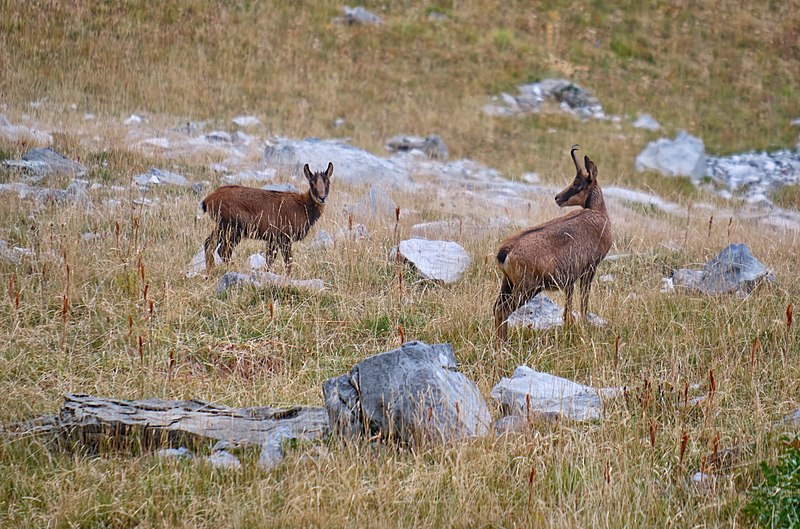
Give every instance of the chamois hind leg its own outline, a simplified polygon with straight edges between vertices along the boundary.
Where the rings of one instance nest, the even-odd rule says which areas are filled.
[[[574,322],[574,317],[572,313],[572,299],[574,291],[574,282],[567,284],[564,289],[565,295],[566,296],[564,312],[563,317],[565,327],[573,326]]]
[[[506,284],[507,277],[501,287],[501,291],[496,303],[496,324],[498,331],[498,339],[503,340],[507,339],[507,321],[509,316],[522,305],[529,301],[542,291],[542,285],[537,281],[526,281],[521,283],[513,284],[510,281]]]
[[[580,305],[581,317],[586,320],[588,312],[588,300],[592,282],[595,274],[595,270],[590,270],[580,278],[580,287],[581,291],[580,296]]]
[[[501,285],[501,289],[494,305],[495,326],[496,336],[498,341],[503,341],[507,339],[507,329],[508,331],[507,319],[511,312],[510,308],[513,285],[508,277],[504,276]]]

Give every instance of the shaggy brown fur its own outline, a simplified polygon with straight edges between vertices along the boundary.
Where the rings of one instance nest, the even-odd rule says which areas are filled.
[[[219,246],[219,254],[223,261],[228,262],[236,245],[244,238],[262,239],[267,243],[267,265],[271,266],[280,249],[284,258],[287,274],[291,272],[292,253],[291,248],[293,242],[303,239],[322,214],[330,189],[330,181],[333,171],[333,164],[329,163],[326,171],[311,173],[307,163],[303,168],[311,189],[304,193],[271,191],[240,186],[223,186],[212,192],[202,201],[201,206],[216,222],[215,228],[204,244],[207,271],[214,267],[214,251]]]
[[[566,325],[574,323],[571,309],[574,283],[580,280],[581,292],[581,315],[585,319],[588,309],[588,297],[597,266],[607,254],[612,242],[611,226],[605,206],[601,189],[597,184],[597,167],[588,157],[584,157],[584,167],[581,167],[575,155],[578,145],[573,145],[571,154],[577,173],[573,183],[554,198],[559,206],[581,206],[583,209],[549,221],[541,225],[522,230],[508,237],[500,244],[497,255],[498,265],[503,276],[500,293],[494,306],[496,332],[498,340],[505,340],[507,336],[507,318],[519,307],[545,289],[562,289],[566,295],[564,319]]]

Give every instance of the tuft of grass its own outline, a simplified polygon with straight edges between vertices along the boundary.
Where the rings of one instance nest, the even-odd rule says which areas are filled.
[[[800,184],[795,184],[793,185],[789,185],[781,186],[771,193],[771,198],[775,204],[779,206],[779,207],[791,209],[800,210]]]
[[[760,527],[775,528],[793,528],[800,527],[800,437],[786,444],[776,463],[771,465],[765,462],[761,464],[762,479],[750,492],[750,500],[745,511],[750,518]]]

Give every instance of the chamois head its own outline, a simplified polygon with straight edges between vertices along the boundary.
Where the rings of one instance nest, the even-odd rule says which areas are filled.
[[[325,172],[311,172],[308,164],[303,165],[304,174],[308,181],[310,186],[310,195],[313,201],[319,205],[324,205],[329,193],[330,187],[330,181],[333,171],[333,165],[330,161]]]
[[[584,167],[581,166],[575,154],[579,146],[576,144],[571,147],[571,155],[577,172],[572,184],[556,195],[555,200],[559,207],[574,206],[580,206],[585,207],[586,202],[590,192],[597,186],[597,166],[586,156],[584,156]]]

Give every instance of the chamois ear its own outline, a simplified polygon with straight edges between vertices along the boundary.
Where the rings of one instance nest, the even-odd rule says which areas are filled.
[[[333,171],[333,167],[334,169],[332,162],[329,162],[328,167],[327,165],[326,175],[328,179],[330,179],[332,175]]]
[[[597,176],[597,168],[593,161],[591,161],[587,155],[584,158],[585,167],[588,174],[588,178],[589,182],[595,181]]]
[[[307,180],[311,181],[313,176],[311,172],[308,164],[305,164],[303,168],[304,174],[307,179]]]

